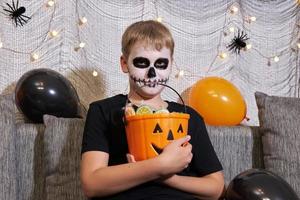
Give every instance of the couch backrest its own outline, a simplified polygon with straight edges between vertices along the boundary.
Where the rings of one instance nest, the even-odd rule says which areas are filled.
[[[15,133],[16,147],[15,151],[16,159],[16,163],[10,163],[12,170],[16,166],[17,190],[16,199],[47,199],[47,191],[51,192],[51,198],[55,196],[55,200],[62,199],[73,199],[75,194],[77,198],[84,199],[81,191],[79,179],[79,168],[80,150],[81,139],[84,123],[84,119],[72,119],[58,118],[51,116],[47,116],[44,120],[46,124],[36,124],[26,123],[26,120],[18,120],[14,129],[7,130]],[[261,139],[257,127],[235,126],[226,127],[224,126],[207,126],[208,133],[217,154],[223,166],[224,170],[225,180],[227,184],[238,174],[250,168],[263,168]],[[72,166],[79,166],[74,167],[75,173],[71,173]],[[12,190],[8,188],[4,188],[5,193]],[[53,196],[54,190],[58,190],[57,194]],[[0,171],[0,175],[3,175],[4,171]],[[69,166],[71,159],[73,164]],[[54,151],[49,152],[52,149],[57,149]],[[13,97],[9,99],[13,102]],[[44,133],[48,133],[46,138]],[[64,163],[65,159],[69,163]],[[3,170],[3,163],[1,162],[2,168]],[[61,184],[65,184],[64,188]],[[10,112],[17,112],[12,110]]]

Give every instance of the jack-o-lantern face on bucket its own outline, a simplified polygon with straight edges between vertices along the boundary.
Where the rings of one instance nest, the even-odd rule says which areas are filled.
[[[166,145],[161,146],[162,144],[162,140],[168,143],[169,142],[170,142],[176,138],[177,139],[182,137],[186,135],[186,133],[184,133],[183,128],[181,123],[179,123],[177,130],[172,130],[172,128],[176,128],[176,124],[175,127],[162,127],[160,126],[166,124],[162,124],[160,125],[158,122],[155,126],[155,127],[152,134],[153,134],[152,138],[153,138],[151,145],[154,151],[158,154],[159,154],[163,151],[163,147]],[[165,137],[165,140],[163,140],[163,137]],[[160,146],[158,145],[159,143],[160,145]],[[165,131],[163,130],[166,129]]]
[[[129,151],[134,156],[136,160],[142,160],[154,157],[158,155],[162,152],[164,147],[172,141],[183,137],[187,135],[188,127],[188,123],[189,115],[181,113],[170,113],[168,114],[155,114],[141,115],[131,116],[126,118],[126,132]]]

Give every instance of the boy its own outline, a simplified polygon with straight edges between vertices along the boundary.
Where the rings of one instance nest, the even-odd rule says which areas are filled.
[[[82,186],[85,194],[93,199],[115,199],[119,200],[126,199],[130,200],[147,199],[178,199],[182,200],[203,199],[217,199],[221,196],[224,186],[222,167],[215,153],[210,141],[202,118],[191,108],[187,106],[187,111],[190,115],[187,137],[175,140],[165,147],[160,155],[151,159],[135,162],[134,157],[128,154],[125,129],[123,121],[125,104],[128,100],[135,105],[148,105],[155,109],[167,109],[171,112],[183,112],[183,106],[179,104],[162,100],[160,94],[164,87],[160,83],[165,84],[170,76],[173,57],[174,42],[170,32],[165,26],[158,22],[149,20],[135,23],[128,27],[122,36],[122,54],[120,61],[123,73],[128,73],[129,78],[130,90],[128,95],[117,95],[113,97],[95,102],[91,104],[87,116],[82,145],[81,178]]]

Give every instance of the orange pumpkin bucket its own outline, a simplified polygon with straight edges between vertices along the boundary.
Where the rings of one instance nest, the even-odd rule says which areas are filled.
[[[159,113],[155,114],[135,115],[126,117],[126,131],[127,141],[129,149],[129,153],[133,155],[137,161],[152,158],[160,154],[165,146],[173,140],[178,139],[187,135],[188,127],[189,114],[172,112],[174,113]]]
[[[137,109],[136,114],[133,108],[129,109],[125,109],[125,127],[128,146],[130,155],[131,154],[134,156],[136,161],[152,158],[158,155],[162,152],[164,147],[174,140],[181,138],[186,136],[188,132],[188,122],[190,115],[186,113],[186,106],[180,94],[176,90],[169,86],[165,84],[160,84],[174,91],[179,97],[183,104],[185,113],[173,112],[169,113],[168,109],[163,109],[156,111],[153,113],[151,108],[147,106],[142,106]]]

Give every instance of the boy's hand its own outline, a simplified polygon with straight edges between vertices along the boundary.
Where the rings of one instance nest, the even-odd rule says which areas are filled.
[[[177,173],[188,167],[188,166],[191,161],[193,156],[191,150],[192,152],[192,145],[188,142],[191,138],[188,134],[188,136],[173,141],[165,147],[163,151],[158,157],[159,161],[161,162],[162,170],[162,174],[163,176]]]

